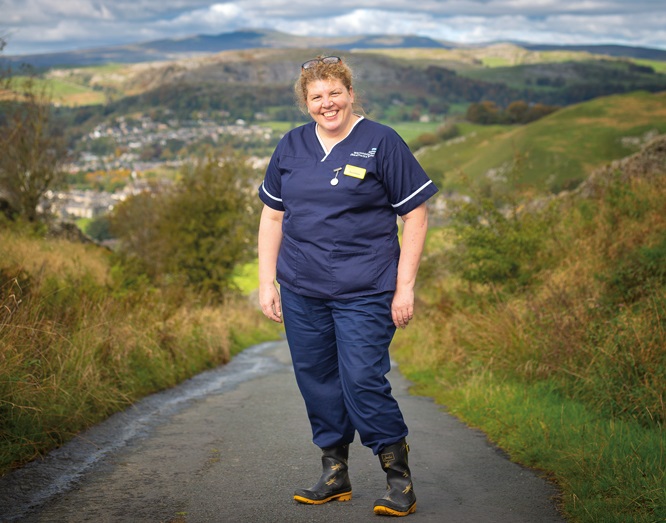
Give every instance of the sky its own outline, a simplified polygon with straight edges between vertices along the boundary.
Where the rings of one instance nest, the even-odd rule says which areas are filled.
[[[238,1],[168,0],[0,0],[0,35],[7,43],[4,54],[43,53],[149,41],[155,39],[184,37],[199,34],[218,34],[244,29],[269,29],[297,35],[322,36],[342,36],[360,34],[391,34],[428,36],[436,39],[464,44],[509,41],[549,44],[615,44],[666,49],[666,0],[338,0],[317,2],[297,0],[242,0]]]

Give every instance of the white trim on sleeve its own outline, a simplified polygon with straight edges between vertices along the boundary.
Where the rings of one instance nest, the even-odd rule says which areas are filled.
[[[414,192],[406,198],[399,202],[395,204],[390,204],[395,208],[399,207],[410,200],[423,190],[430,184],[432,183],[432,180],[430,180],[427,182]]]
[[[267,191],[265,187],[265,185],[262,181],[262,186],[261,186],[264,193],[270,198],[276,201],[280,202],[284,201],[280,198],[278,198],[274,196]]]

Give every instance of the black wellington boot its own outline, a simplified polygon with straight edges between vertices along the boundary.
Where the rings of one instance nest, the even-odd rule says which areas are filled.
[[[385,447],[379,454],[381,464],[387,475],[387,493],[374,503],[374,514],[392,516],[406,516],[416,511],[416,498],[413,488],[410,470],[408,466],[408,457],[409,447],[404,439],[396,443]]]
[[[326,448],[322,449],[322,459],[323,473],[319,480],[314,486],[309,489],[297,489],[294,495],[294,499],[300,503],[313,504],[322,504],[332,500],[347,501],[352,498],[352,492],[351,485],[348,474],[348,461],[349,445],[339,446],[341,447]]]

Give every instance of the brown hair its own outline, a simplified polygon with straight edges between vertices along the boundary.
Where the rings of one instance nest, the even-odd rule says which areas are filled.
[[[294,92],[298,106],[306,114],[308,114],[306,100],[307,102],[308,85],[312,82],[322,80],[340,80],[348,91],[352,88],[353,71],[342,59],[339,62],[331,64],[320,61],[307,69],[302,69],[299,77],[294,85]],[[363,112],[359,104],[356,101],[353,105],[355,112]],[[325,55],[320,55],[315,58],[320,59]],[[359,93],[355,93],[356,99]]]

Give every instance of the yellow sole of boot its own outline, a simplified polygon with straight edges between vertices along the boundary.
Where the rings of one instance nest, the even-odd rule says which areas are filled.
[[[396,516],[400,517],[402,516],[406,516],[416,511],[416,504],[414,504],[406,511],[401,511],[395,510],[385,506],[374,506],[374,513],[378,515],[392,516]]]
[[[322,500],[314,500],[300,496],[296,495],[294,496],[294,500],[300,503],[307,504],[312,504],[317,505],[327,503],[327,502],[336,500],[342,502],[351,500],[352,496],[351,491],[346,493],[338,494],[334,495]]]

